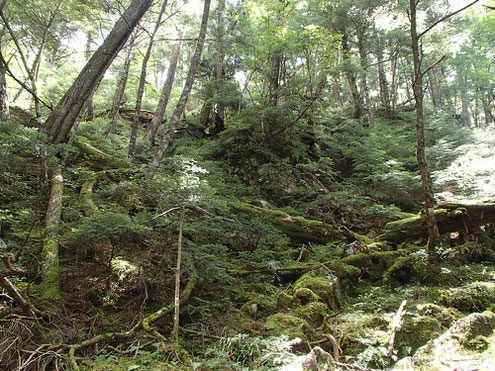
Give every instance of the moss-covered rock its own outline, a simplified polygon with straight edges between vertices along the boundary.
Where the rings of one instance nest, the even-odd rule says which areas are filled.
[[[287,311],[299,305],[299,301],[297,297],[294,296],[296,295],[290,295],[286,292],[282,290],[277,297],[277,308],[281,311]]]
[[[334,275],[329,273],[323,274],[318,271],[313,271],[303,275],[294,285],[294,292],[305,292],[300,289],[308,289],[322,299],[332,311],[337,311],[343,307],[344,299],[338,278]]]
[[[294,310],[294,314],[299,317],[302,318],[312,324],[316,327],[320,326],[325,318],[329,313],[330,311],[328,307],[325,303],[319,302],[311,302]]]
[[[440,302],[444,304],[455,308],[461,311],[466,312],[481,311],[493,307],[495,302],[495,283],[491,282],[474,282],[462,287],[449,290],[444,290],[441,295]]]
[[[427,304],[417,305],[417,313],[422,316],[430,317],[436,319],[443,326],[447,328],[451,326],[453,322],[460,318],[460,313],[452,308],[447,308],[434,304],[429,303]]]
[[[298,288],[295,292],[295,297],[297,297],[302,305],[304,305],[308,303],[322,301],[322,298],[314,293],[312,290],[306,287]]]
[[[313,332],[312,328],[306,320],[297,317],[289,314],[278,313],[268,317],[265,322],[264,327],[268,334],[276,336],[283,335],[287,335],[293,338],[300,338],[304,340],[311,336]]]
[[[429,341],[438,337],[446,330],[436,318],[424,316],[416,316],[418,317],[407,316],[404,320],[400,329],[397,331],[396,340],[398,346],[407,346],[411,347],[413,352],[425,344]]]

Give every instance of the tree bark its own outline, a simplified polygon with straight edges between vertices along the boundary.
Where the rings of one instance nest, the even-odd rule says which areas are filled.
[[[87,121],[92,121],[94,118],[94,107],[93,96],[95,92],[95,88],[92,93],[87,100],[85,104],[85,110],[84,119]],[[93,40],[92,39],[91,33],[88,31],[86,35],[87,37],[85,56],[86,60],[89,60],[91,56],[91,45]]]
[[[374,36],[377,42],[377,46],[375,50],[375,54],[377,58],[379,79],[380,96],[381,104],[385,111],[385,118],[392,118],[392,110],[390,100],[390,96],[388,84],[384,66],[383,55],[383,44],[380,39],[375,28],[373,30]]]
[[[67,142],[70,131],[76,120],[86,100],[87,100],[94,88],[99,82],[117,54],[126,42],[133,30],[144,14],[152,4],[152,0],[133,0],[122,16],[116,23],[109,35],[104,42],[93,55],[47,120],[43,129],[44,133],[52,137],[53,143],[60,143]]]
[[[375,115],[372,102],[370,98],[369,91],[367,83],[367,76],[365,68],[366,66],[366,52],[364,44],[364,39],[363,41],[364,36],[363,32],[357,32],[358,42],[358,47],[360,58],[362,70],[362,78],[361,76],[362,84],[362,90],[364,97],[364,101],[366,105],[366,109],[368,114],[370,130],[373,135],[375,134]]]
[[[137,92],[135,113],[133,118],[132,125],[132,129],[130,139],[129,147],[128,151],[129,155],[134,155],[140,118],[140,114],[144,92],[145,85],[146,81],[147,70],[147,66],[150,59],[155,37],[161,24],[161,21],[167,5],[168,0],[164,0],[161,7],[159,14],[156,20],[154,29],[150,36],[150,38],[146,52],[142,62],[141,73]]]
[[[427,249],[427,253],[431,258],[435,253],[434,247],[440,242],[440,235],[438,226],[434,211],[435,203],[433,187],[429,169],[425,154],[424,116],[423,113],[423,78],[424,74],[421,70],[421,59],[417,26],[416,12],[417,0],[410,0],[410,29],[414,68],[414,72],[413,89],[415,101],[416,117],[417,147],[417,161],[420,172],[425,200],[425,213],[429,239]]]
[[[195,73],[198,66],[203,48],[206,35],[211,0],[205,0],[200,32],[195,51],[191,63],[184,87],[178,103],[171,118],[168,129],[161,142],[158,150],[152,160],[152,165],[157,166],[163,157],[173,138],[176,126],[184,110],[191,91],[195,76]]]
[[[217,30],[218,36],[216,44],[216,74],[217,86],[221,86],[223,79],[223,66],[225,55],[224,41],[225,31],[225,21],[224,17],[225,7],[225,0],[218,0],[217,19]],[[219,133],[225,129],[225,106],[221,103],[217,103],[216,108],[215,124],[214,133],[215,134]]]
[[[348,82],[353,103],[353,118],[358,119],[362,118],[363,110],[363,106],[361,98],[357,86],[356,79],[355,75],[350,66],[351,62],[350,58],[351,52],[348,39],[348,36],[345,32],[342,36],[341,44],[342,48],[344,63],[345,63],[344,70],[345,75]]]
[[[119,110],[125,91],[129,75],[129,72],[132,58],[132,53],[135,45],[134,44],[137,35],[134,32],[129,42],[128,50],[126,56],[123,69],[119,71],[117,84],[114,95],[110,112],[110,116],[111,121],[105,133],[104,137],[107,138],[109,134],[113,134],[115,130],[116,123],[119,116]]]
[[[4,68],[2,63],[0,63],[0,122],[4,122],[10,120],[9,103],[8,94],[6,80],[6,72]]]
[[[45,220],[45,232],[41,257],[41,293],[44,299],[58,300],[61,298],[60,283],[59,256],[59,228],[62,208],[63,182],[61,167],[58,165],[52,169],[51,180],[51,188]]]
[[[168,66],[167,76],[161,92],[161,94],[149,129],[145,135],[145,140],[149,141],[153,143],[156,135],[161,124],[163,120],[170,96],[175,78],[176,70],[180,54],[182,42],[180,41],[175,44],[172,54],[169,67]],[[183,39],[183,31],[179,35],[179,39]]]

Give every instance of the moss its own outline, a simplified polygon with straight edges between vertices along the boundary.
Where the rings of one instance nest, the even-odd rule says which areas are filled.
[[[396,339],[398,346],[410,346],[414,352],[429,341],[441,335],[445,330],[441,324],[437,319],[425,316],[419,316],[415,317],[407,316],[404,320],[401,327],[397,332]]]
[[[266,217],[270,220],[272,225],[293,239],[300,241],[309,241],[323,244],[337,240],[345,240],[345,237],[337,230],[331,226],[316,220],[311,220],[298,216],[294,217],[281,211],[261,208],[250,204],[238,202],[234,205],[239,212],[258,217]]]
[[[321,325],[326,316],[329,312],[329,309],[327,305],[321,302],[311,302],[307,304],[298,308],[294,312],[294,314],[301,318],[302,318],[317,327]]]
[[[481,311],[490,308],[495,301],[495,283],[489,282],[474,282],[463,287],[450,290],[445,290],[442,292],[440,302],[464,312]]]
[[[81,155],[88,159],[91,163],[91,167],[96,170],[111,169],[126,168],[130,168],[131,164],[126,160],[122,159],[109,155],[102,151],[89,144],[86,139],[77,136],[74,140],[73,145],[79,149]]]
[[[453,322],[460,318],[460,313],[452,308],[448,308],[442,307],[438,305],[429,303],[430,304],[423,304],[417,306],[417,313],[420,315],[433,318],[437,320],[443,326],[447,328],[451,326]]]
[[[300,303],[304,305],[308,303],[321,301],[322,299],[321,297],[317,295],[310,289],[306,287],[298,288],[295,292],[295,297],[299,298]]]
[[[384,284],[394,288],[402,285],[410,281],[412,277],[413,267],[413,262],[411,257],[403,257],[398,259],[392,266],[387,269],[383,275],[383,280]]]
[[[98,209],[94,202],[92,198],[93,188],[94,184],[96,183],[96,179],[93,178],[83,183],[79,196],[79,199],[82,205],[82,209],[85,216],[89,217],[92,216],[98,212]]]
[[[291,315],[278,313],[268,317],[265,322],[264,327],[268,334],[276,336],[283,335],[288,335],[292,337],[298,337],[304,340],[311,336],[313,331],[311,326],[304,319]]]
[[[325,302],[331,310],[337,311],[342,308],[344,301],[339,281],[337,277],[332,275],[324,275],[316,271],[315,271],[304,274],[294,285],[294,292],[304,288],[310,290]]]
[[[361,273],[361,270],[355,266],[344,263],[340,261],[330,263],[329,267],[336,276],[340,279],[348,279],[355,283],[356,283]]]
[[[479,335],[472,339],[471,339],[464,344],[464,347],[475,351],[481,351],[481,352],[489,348],[490,343],[489,339],[482,335]]]
[[[299,305],[299,300],[294,295],[290,295],[284,291],[281,291],[277,297],[277,308],[281,311],[287,311]]]
[[[42,282],[40,286],[42,298],[57,300],[61,299],[60,278],[60,272],[58,258],[58,253],[59,243],[57,238],[45,240],[43,244],[42,257]]]

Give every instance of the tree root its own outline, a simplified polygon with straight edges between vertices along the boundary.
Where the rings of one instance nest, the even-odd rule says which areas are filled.
[[[142,330],[163,342],[167,340],[164,336],[157,331],[152,325],[152,323],[173,312],[175,307],[175,303],[171,303],[166,306],[144,318],[133,326],[130,330],[123,332],[116,332],[101,334],[76,344],[67,344],[50,346],[49,349],[55,351],[60,350],[64,350],[68,351],[69,360],[72,368],[77,371],[79,370],[75,355],[77,351],[98,343],[110,340],[124,340],[132,337]],[[180,299],[181,304],[188,300],[197,281],[197,278],[192,277],[186,286]]]

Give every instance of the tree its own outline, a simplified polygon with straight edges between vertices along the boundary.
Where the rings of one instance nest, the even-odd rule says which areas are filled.
[[[144,57],[142,62],[141,73],[137,94],[135,112],[132,123],[132,129],[128,151],[130,155],[133,155],[135,150],[137,135],[141,110],[145,84],[146,83],[147,67],[150,58],[156,35],[162,23],[162,18],[166,8],[168,0],[164,0],[155,23],[153,31],[150,35],[148,46]]]
[[[166,79],[163,85],[160,97],[155,111],[152,118],[151,124],[148,130],[145,135],[145,139],[153,143],[158,130],[162,122],[168,103],[172,89],[175,78],[175,75],[180,53],[182,42],[178,41],[175,45],[173,50],[168,69]],[[183,31],[179,35],[179,41],[183,36]]]
[[[52,113],[48,118],[43,128],[43,132],[52,137],[54,143],[62,143],[68,141],[70,131],[77,119],[84,104],[89,97],[93,90],[99,83],[110,64],[126,42],[135,27],[142,17],[152,4],[152,0],[133,0],[127,9],[114,26],[114,27],[104,42],[93,55],[74,82],[65,94]]]
[[[194,81],[196,70],[198,66],[203,48],[206,35],[208,21],[210,8],[211,0],[205,0],[200,32],[195,51],[192,58],[189,70],[184,87],[176,107],[172,115],[167,132],[161,141],[158,149],[152,160],[152,165],[157,166],[163,157],[173,138],[175,129],[177,124],[178,123],[187,103]]]
[[[434,212],[435,200],[431,176],[425,154],[425,143],[424,122],[423,101],[424,97],[423,86],[423,76],[434,66],[430,66],[425,72],[422,68],[422,57],[420,45],[420,38],[438,24],[478,2],[479,0],[473,2],[467,6],[440,19],[428,27],[425,31],[418,33],[417,26],[417,7],[420,1],[418,0],[409,0],[409,6],[408,13],[410,24],[411,46],[413,57],[414,72],[413,87],[416,115],[417,154],[417,160],[422,182],[423,191],[425,199],[425,212],[429,238],[427,249],[429,256],[435,255],[435,246],[440,242],[440,234],[436,218]],[[436,64],[442,62],[442,58]]]

